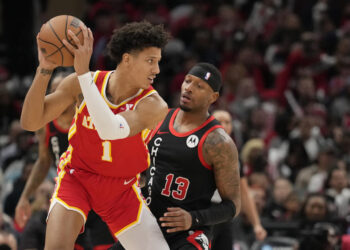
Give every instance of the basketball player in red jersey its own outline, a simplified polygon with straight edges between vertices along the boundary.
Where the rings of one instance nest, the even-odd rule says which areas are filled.
[[[30,174],[27,182],[16,207],[15,216],[15,221],[20,228],[24,228],[31,215],[31,209],[30,198],[48,174],[51,166],[57,167],[59,164],[60,156],[64,153],[68,146],[68,132],[75,112],[74,105],[71,105],[56,119],[37,131],[36,134],[38,141],[39,155]],[[108,228],[105,224],[94,212],[90,212],[87,220],[88,232],[85,232],[79,236],[74,247],[90,247],[90,243],[94,247],[104,247],[106,248],[114,243],[114,240],[111,235]],[[54,92],[64,78],[69,75],[69,72],[58,72],[52,79],[49,93]]]
[[[148,167],[149,155],[144,140],[148,131],[164,118],[167,112],[167,105],[151,86],[155,77],[159,72],[159,62],[161,58],[161,48],[166,44],[168,37],[162,26],[154,26],[146,22],[128,24],[114,32],[108,46],[110,56],[117,62],[115,71],[105,72],[99,71],[89,72],[89,64],[92,52],[93,38],[91,30],[82,25],[81,27],[84,37],[83,43],[69,30],[68,34],[76,45],[74,47],[64,39],[63,44],[75,55],[74,63],[75,73],[65,78],[55,92],[46,96],[45,93],[54,65],[43,58],[39,50],[39,66],[31,87],[26,96],[22,112],[21,123],[25,129],[35,131],[57,117],[70,105],[77,103],[75,117],[68,133],[69,147],[62,156],[59,165],[59,174],[48,217],[45,245],[45,249],[73,249],[75,239],[84,226],[88,212],[92,209],[107,223],[110,229],[126,249],[169,249],[153,216],[144,203],[137,187],[137,175]]]
[[[198,63],[188,72],[181,87],[180,108],[170,110],[162,123],[151,133],[148,145],[152,162],[148,169],[143,194],[151,210],[158,220],[168,244],[172,250],[210,249],[211,227],[216,224],[230,220],[239,213],[241,204],[240,189],[238,155],[235,144],[219,123],[208,111],[211,104],[215,102],[219,96],[219,91],[221,84],[221,74],[215,66],[207,63]],[[211,198],[217,188],[223,202],[217,204],[211,204]]]

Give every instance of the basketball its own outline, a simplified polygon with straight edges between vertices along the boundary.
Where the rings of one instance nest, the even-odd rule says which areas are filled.
[[[74,54],[63,44],[62,40],[65,39],[74,46],[74,42],[72,40],[68,35],[68,30],[70,30],[79,38],[80,42],[83,42],[83,35],[82,31],[79,26],[83,22],[77,18],[73,16],[67,15],[61,15],[52,18],[43,25],[40,31],[38,45],[40,50],[42,54],[47,60],[56,64],[59,66],[69,67],[74,65]]]

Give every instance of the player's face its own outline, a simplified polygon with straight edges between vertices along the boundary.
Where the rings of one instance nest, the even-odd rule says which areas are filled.
[[[180,105],[181,109],[188,112],[191,111],[207,110],[212,103],[215,102],[218,97],[218,93],[213,91],[211,87],[207,83],[201,79],[195,76],[187,74],[181,88]]]
[[[213,115],[220,123],[223,127],[226,133],[231,134],[232,130],[232,122],[231,117],[229,113],[224,111],[218,111],[213,114]]]
[[[133,82],[137,84],[137,86],[141,88],[146,89],[153,83],[156,76],[160,71],[159,66],[159,62],[161,58],[161,49],[156,47],[149,47],[139,52],[135,52],[130,54],[130,65],[129,69],[130,69],[129,73],[131,78]]]

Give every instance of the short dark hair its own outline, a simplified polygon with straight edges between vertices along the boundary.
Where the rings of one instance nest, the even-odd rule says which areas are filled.
[[[151,47],[163,48],[166,44],[169,38],[169,33],[165,31],[163,25],[154,25],[146,21],[136,22],[129,23],[125,25],[121,28],[115,30],[107,46],[108,54],[118,65],[121,61],[124,53],[129,53],[133,51],[140,51],[146,48]]]

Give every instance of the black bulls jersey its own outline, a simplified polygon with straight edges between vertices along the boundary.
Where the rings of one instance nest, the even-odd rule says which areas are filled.
[[[58,125],[56,120],[54,120],[46,125],[46,145],[48,148],[52,157],[52,158],[56,168],[57,167],[59,162],[60,157],[65,150],[67,149],[68,145],[68,129],[66,130],[62,128]]]
[[[173,127],[174,121],[179,109],[171,109],[168,114],[148,144],[151,161],[150,166],[147,171],[147,180],[143,192],[146,202],[157,219],[162,216],[168,207],[180,207],[188,211],[195,210],[204,209],[210,206],[210,201],[216,188],[214,176],[211,166],[206,163],[202,154],[202,146],[208,134],[216,128],[221,127],[218,121],[211,116],[200,126],[193,130],[185,133],[178,133]],[[164,228],[162,228],[164,235],[168,238],[169,234],[166,233]],[[169,237],[176,236],[172,233]]]

